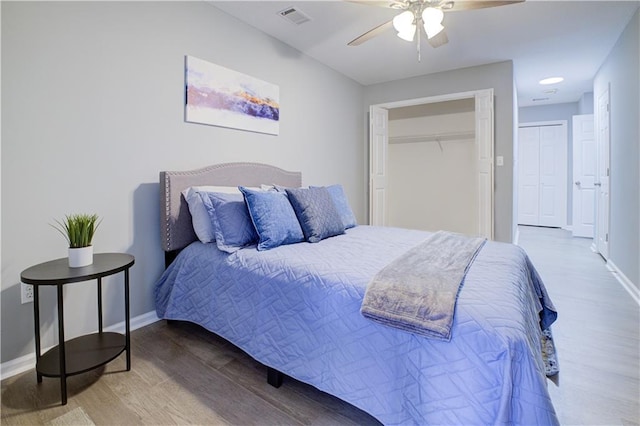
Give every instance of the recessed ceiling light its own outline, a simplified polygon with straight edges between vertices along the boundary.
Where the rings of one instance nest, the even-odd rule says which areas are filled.
[[[539,81],[539,84],[544,85],[546,85],[558,83],[562,82],[565,79],[562,77],[549,77],[551,78],[546,78]]]

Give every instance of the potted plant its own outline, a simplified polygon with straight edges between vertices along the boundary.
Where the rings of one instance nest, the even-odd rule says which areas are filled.
[[[100,223],[96,214],[73,214],[71,215],[66,215],[63,221],[56,220],[56,225],[51,225],[64,236],[69,245],[69,267],[81,267],[93,264],[93,252],[92,239]]]

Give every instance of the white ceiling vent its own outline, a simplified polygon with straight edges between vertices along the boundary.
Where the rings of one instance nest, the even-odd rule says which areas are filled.
[[[278,12],[279,15],[288,21],[296,25],[300,25],[311,20],[311,18],[303,12],[293,7],[290,7]]]

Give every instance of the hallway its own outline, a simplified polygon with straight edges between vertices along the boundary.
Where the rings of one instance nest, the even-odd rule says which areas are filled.
[[[566,425],[638,425],[640,421],[640,307],[606,267],[604,260],[590,249],[592,239],[572,238],[570,232],[561,229],[520,226],[519,245],[525,249],[542,278],[559,313],[558,321],[552,326],[560,367],[559,387],[549,382],[549,390],[561,424]]]

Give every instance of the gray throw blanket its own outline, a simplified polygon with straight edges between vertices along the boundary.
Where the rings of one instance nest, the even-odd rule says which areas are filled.
[[[446,341],[450,340],[454,311],[458,293],[468,269],[476,255],[485,242],[485,238],[471,238],[450,232],[440,231],[431,235],[422,243],[406,252],[379,272],[368,285],[361,308],[362,315],[371,320],[417,334]]]

